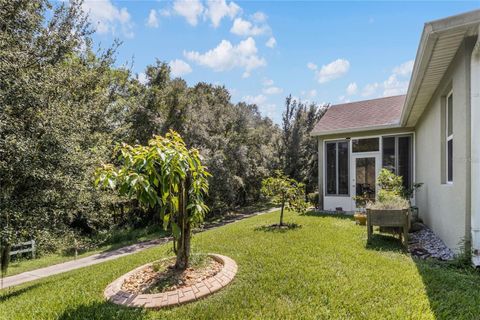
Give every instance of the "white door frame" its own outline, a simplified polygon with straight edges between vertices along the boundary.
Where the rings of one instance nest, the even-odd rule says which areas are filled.
[[[351,153],[350,162],[350,171],[351,175],[350,178],[351,182],[350,189],[350,193],[352,201],[352,208],[356,211],[356,204],[353,199],[356,195],[356,160],[359,158],[375,158],[375,181],[376,181],[382,167],[382,160],[381,153],[376,151],[376,152]],[[376,192],[375,197],[378,193],[378,186],[376,186],[375,191]]]

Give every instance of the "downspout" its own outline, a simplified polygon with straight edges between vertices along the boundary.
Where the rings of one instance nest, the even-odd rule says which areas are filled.
[[[471,171],[470,196],[471,228],[472,262],[475,267],[480,267],[480,25],[478,25],[477,39],[472,52],[470,64],[470,69],[471,121],[471,140],[470,161]]]

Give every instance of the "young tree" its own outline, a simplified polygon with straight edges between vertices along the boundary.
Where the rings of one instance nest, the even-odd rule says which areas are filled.
[[[122,144],[118,149],[120,153],[119,160],[121,165],[118,169],[111,164],[105,165],[97,171],[96,185],[116,190],[122,195],[137,200],[144,207],[158,210],[165,229],[171,228],[174,239],[173,243],[176,256],[176,262],[175,267],[180,270],[186,269],[189,264],[191,228],[203,221],[204,216],[208,209],[204,202],[204,198],[208,191],[208,179],[210,175],[202,164],[198,150],[194,149],[188,149],[179,134],[170,130],[165,136],[155,136],[149,142],[147,146]]]
[[[281,206],[280,221],[280,226],[284,225],[283,221],[284,211],[285,208],[299,213],[305,213],[308,207],[308,203],[305,202],[304,189],[304,185],[293,179],[288,178],[279,171],[275,171],[275,176],[266,179],[262,181],[262,193],[271,199],[274,204]]]

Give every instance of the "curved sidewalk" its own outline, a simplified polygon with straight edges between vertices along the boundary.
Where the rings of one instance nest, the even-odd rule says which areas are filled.
[[[92,255],[87,257],[58,264],[30,271],[3,278],[3,289],[50,276],[85,267],[112,260],[144,250],[167,242],[171,240],[171,236],[130,245],[125,247]],[[228,219],[228,216],[224,221],[205,224],[203,228],[199,232],[219,227],[246,218],[275,211],[279,208],[273,208],[268,210],[257,212],[250,214],[240,214],[236,215],[232,218]]]

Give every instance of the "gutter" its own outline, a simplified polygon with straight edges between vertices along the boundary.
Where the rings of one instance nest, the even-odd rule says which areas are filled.
[[[480,184],[480,101],[480,24],[477,31],[477,40],[472,52],[470,64],[470,105],[471,111],[470,126],[470,168],[471,172],[470,177],[470,212],[471,232],[472,264],[476,267],[480,267]]]
[[[336,134],[342,134],[362,132],[372,131],[376,130],[391,129],[399,128],[403,127],[401,125],[397,123],[398,124],[391,124],[374,126],[366,127],[355,128],[343,129],[330,130],[328,131],[314,132],[310,133],[311,138],[312,137],[318,137],[331,135]]]

